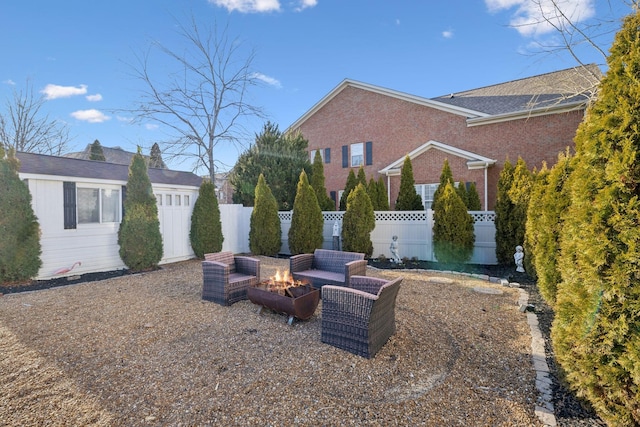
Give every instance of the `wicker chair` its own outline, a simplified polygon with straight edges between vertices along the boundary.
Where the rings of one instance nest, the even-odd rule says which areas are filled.
[[[383,279],[361,276],[351,276],[350,287],[325,285],[322,289],[321,341],[336,347],[366,358],[372,358],[395,332],[395,305],[402,278],[400,277],[390,281]]]
[[[205,254],[205,259],[202,263],[203,273],[203,283],[202,298],[223,305],[230,305],[238,301],[247,299],[247,287],[255,285],[260,281],[260,261],[254,258],[243,256],[235,256],[231,251],[224,252]]]

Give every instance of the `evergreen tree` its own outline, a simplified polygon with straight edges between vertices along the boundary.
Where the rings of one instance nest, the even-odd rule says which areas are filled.
[[[457,193],[465,205],[466,206],[468,206],[468,196],[465,182],[459,182],[457,187],[455,187],[455,189]]]
[[[516,246],[525,244],[525,234],[527,215],[527,211],[529,203],[533,179],[531,173],[527,168],[525,161],[520,156],[513,171],[512,183],[507,193],[507,195],[511,201],[513,208],[509,220],[512,232],[511,265],[515,265],[513,258]],[[525,263],[531,260],[531,256],[525,256]],[[532,268],[532,264],[528,264],[529,268]],[[536,273],[531,271],[529,272],[533,275]]]
[[[221,219],[218,201],[215,192],[215,186],[207,179],[200,184],[198,199],[195,202],[191,218],[190,239],[191,246],[195,254],[198,258],[203,259],[205,254],[221,252],[224,239],[222,231]]]
[[[250,222],[249,244],[251,252],[256,255],[274,256],[278,254],[282,245],[281,236],[281,223],[278,214],[278,209],[277,202],[266,182],[264,177],[261,173],[256,188],[254,207],[251,215]]]
[[[373,244],[369,235],[375,227],[375,216],[372,204],[364,185],[359,182],[357,186],[350,194],[347,203],[347,208],[343,218],[342,236],[343,244],[343,249],[347,251],[364,253],[366,256],[371,257],[373,250]]]
[[[433,243],[435,256],[438,262],[460,264],[464,263],[472,258],[475,240],[473,220],[472,216],[468,214],[467,209],[451,182],[448,182],[441,193],[437,208],[434,212]]]
[[[125,265],[132,271],[139,271],[155,269],[162,258],[163,252],[163,246],[157,207],[145,161],[138,146],[138,153],[133,156],[129,169],[129,175],[126,190],[126,198],[124,202],[124,215],[121,222],[118,233],[119,254]]]
[[[234,190],[233,201],[251,207],[255,199],[255,188],[260,174],[264,175],[277,202],[279,210],[288,211],[292,209],[299,175],[302,169],[308,176],[311,172],[311,165],[307,151],[308,141],[299,133],[292,133],[282,134],[276,125],[266,122],[260,135],[256,135],[255,142],[246,152],[242,153],[229,175],[229,181]]]
[[[571,197],[561,233],[561,255],[559,261],[562,281],[557,290],[556,310],[552,328],[554,351],[567,379],[579,396],[587,399],[599,415],[608,425],[625,426],[640,426],[640,244],[640,196],[640,126],[640,11],[625,18],[622,28],[616,35],[607,60],[608,70],[599,86],[597,98],[590,107],[576,134],[575,167],[568,180]]]
[[[365,168],[361,165],[360,164],[357,175],[357,183],[361,183],[364,187],[366,189],[367,184],[366,175],[364,169]]]
[[[411,161],[408,155],[406,155],[404,161],[401,171],[401,176],[400,187],[397,200],[396,201],[395,210],[398,211],[425,210],[420,196],[416,193]]]
[[[158,143],[154,143],[151,148],[150,152],[149,167],[151,168],[168,169],[162,158],[162,154]]]
[[[303,170],[300,174],[300,178],[298,184],[294,203],[290,230],[288,231],[289,247],[292,255],[303,253],[313,253],[314,250],[322,247],[323,239],[323,229],[324,221],[323,216],[313,189],[308,182],[307,174]]]
[[[348,175],[345,187],[340,199],[339,208],[340,211],[345,211],[347,204],[347,199],[349,194],[357,185],[357,179],[355,174],[351,168]]]
[[[496,256],[499,264],[507,266],[514,264],[513,255],[516,246],[520,244],[515,238],[515,231],[511,222],[512,214],[515,208],[508,193],[513,181],[514,167],[507,158],[499,177],[496,202],[495,211],[495,226]]]
[[[40,229],[38,221],[31,204],[31,195],[27,184],[18,176],[19,162],[15,157],[15,152],[11,148],[7,157],[1,143],[0,145],[0,197],[0,283],[24,281],[36,276],[42,264],[41,260]]]
[[[449,164],[448,159],[445,159],[441,173],[438,187],[434,193],[433,197],[433,201],[431,207],[432,210],[436,210],[438,201],[447,183],[454,183],[452,172]]]
[[[378,189],[377,182],[371,177],[366,186],[366,191],[371,201],[374,211],[379,210],[377,205],[378,201]]]
[[[335,211],[335,203],[327,194],[325,183],[324,168],[321,155],[319,150],[316,150],[312,167],[311,184],[316,194],[317,199],[322,211]]]
[[[476,187],[475,182],[472,182],[467,190],[467,209],[470,211],[478,211],[482,210],[482,207],[479,195]]]
[[[90,146],[90,154],[89,159],[91,160],[102,161],[106,161],[105,155],[104,154],[103,149],[99,141],[96,139]]]
[[[378,199],[377,206],[378,204],[378,210],[383,211],[390,211],[389,201],[386,188],[383,177],[380,176],[377,183],[378,191],[377,189]]]

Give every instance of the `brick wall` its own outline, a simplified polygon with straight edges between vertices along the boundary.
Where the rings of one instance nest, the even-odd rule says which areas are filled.
[[[555,163],[558,153],[573,145],[573,138],[578,125],[583,117],[583,111],[546,115],[486,125],[468,127],[465,117],[426,106],[358,88],[348,86],[301,125],[300,129],[309,142],[309,150],[331,148],[331,162],[324,165],[326,191],[338,191],[344,188],[349,168],[342,168],[342,146],[372,140],[373,164],[365,167],[367,178],[378,179],[378,171],[431,140],[471,152],[498,161],[488,172],[488,205],[482,209],[494,209],[497,181],[506,158],[515,163],[520,155],[530,168],[540,168],[544,161],[550,166]],[[482,202],[484,201],[484,170],[468,170],[465,159],[457,158],[436,149],[431,149],[412,161],[415,184],[438,183],[444,159],[448,158],[455,181],[475,182]],[[400,177],[391,177],[391,205],[396,201]]]

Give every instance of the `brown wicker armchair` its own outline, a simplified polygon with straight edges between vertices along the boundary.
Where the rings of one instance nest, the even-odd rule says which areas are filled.
[[[390,281],[383,279],[361,276],[351,276],[350,287],[326,285],[322,288],[322,302],[321,341],[336,347],[367,358],[372,358],[395,332],[395,305],[402,278],[400,277]]]
[[[230,305],[238,301],[247,299],[247,287],[255,285],[260,281],[260,261],[254,258],[243,256],[235,256],[231,251],[224,252],[205,254],[205,259],[202,263],[203,273],[203,285],[202,298],[223,305]]]

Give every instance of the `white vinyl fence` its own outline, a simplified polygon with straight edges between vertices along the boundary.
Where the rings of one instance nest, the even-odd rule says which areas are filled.
[[[387,258],[391,257],[389,246],[394,235],[398,236],[400,257],[412,259],[435,261],[432,244],[433,211],[375,211],[376,226],[370,236],[374,247],[373,258],[383,254]],[[223,250],[229,250],[235,253],[250,253],[249,242],[250,219],[252,208],[239,205],[220,205],[222,226],[224,237]],[[469,211],[475,221],[474,226],[476,239],[474,251],[470,264],[497,264],[495,252],[495,213],[491,211]],[[333,228],[336,221],[342,224],[343,211],[337,212],[324,212],[323,249],[333,249]],[[292,211],[279,213],[282,232],[282,241],[281,254],[289,255],[288,233],[291,223]]]

